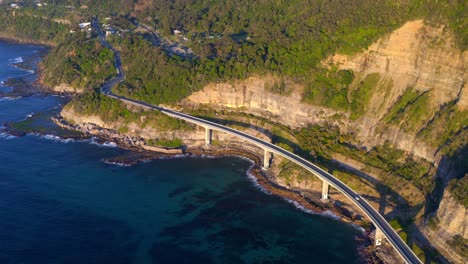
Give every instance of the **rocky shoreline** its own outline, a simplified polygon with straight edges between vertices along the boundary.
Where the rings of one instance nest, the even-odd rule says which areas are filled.
[[[9,43],[26,44],[38,45],[48,47],[54,47],[55,45],[55,43],[50,42],[38,41],[19,37],[5,33],[0,33],[0,41]]]

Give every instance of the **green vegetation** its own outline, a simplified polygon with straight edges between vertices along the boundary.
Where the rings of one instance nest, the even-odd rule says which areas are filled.
[[[291,184],[293,179],[293,178],[299,182],[300,183],[304,182],[308,183],[316,181],[319,181],[317,177],[313,175],[308,171],[294,163],[288,160],[285,160],[279,165],[281,169],[279,174],[278,177],[280,178],[284,178],[286,182],[286,184]]]
[[[410,247],[418,258],[424,263],[425,263],[426,256],[424,251],[414,242],[416,241],[412,241],[412,238],[407,229],[407,226],[398,219],[394,219],[389,222],[389,223],[395,231],[397,231],[399,236],[403,239],[402,240],[406,242]],[[432,263],[434,262],[429,262]]]
[[[428,227],[432,230],[436,230],[437,227],[440,221],[439,220],[437,216],[437,215],[432,216],[434,217],[429,218],[428,222],[427,222]]]
[[[174,139],[156,139],[150,140],[147,142],[149,145],[163,147],[176,148],[180,147],[184,145],[182,140],[180,138],[176,138]]]
[[[380,79],[380,74],[376,73],[373,73],[366,76],[364,80],[359,83],[355,90],[351,92],[351,96],[352,100],[350,107],[351,113],[351,119],[355,120],[361,116],[366,112],[366,108],[373,94],[373,89],[375,89]]]
[[[47,18],[20,13],[13,16],[11,12],[4,9],[5,8],[0,8],[0,21],[1,27],[0,32],[15,38],[17,38],[39,42],[43,42],[49,44],[62,42],[69,30],[68,26],[55,22]]]
[[[420,137],[434,146],[438,147],[447,144],[451,140],[458,134],[463,132],[468,126],[468,110],[460,111],[456,105],[456,101],[452,101],[443,107],[431,121],[424,130],[420,132],[419,137]]]
[[[468,239],[462,238],[464,237],[460,235],[456,235],[447,243],[457,252],[462,256],[465,258],[468,258]]]
[[[420,4],[417,12],[427,19],[430,22],[437,24],[441,23],[441,21],[447,23],[451,31],[454,32],[459,48],[464,51],[468,48],[468,22],[466,19],[467,14],[466,7],[466,1],[462,0],[421,0]]]
[[[124,134],[128,132],[129,130],[128,126],[123,126],[119,128],[118,131],[119,133]]]
[[[121,122],[124,126],[132,122],[133,122],[143,127],[149,125],[162,131],[185,130],[191,130],[194,128],[181,120],[170,117],[158,111],[144,111],[142,110],[133,112],[128,109],[125,104],[118,100],[112,99],[95,91],[90,91],[79,95],[72,100],[66,107],[70,107],[80,114],[88,116],[95,115],[99,116],[104,122]]]
[[[389,222],[389,223],[394,230],[398,231],[403,229],[403,227],[398,219],[394,219]]]
[[[283,95],[289,95],[291,92],[291,90],[287,88],[285,81],[285,79],[280,79],[282,80],[276,80],[271,83],[267,82],[266,84],[265,82],[265,88],[266,90],[276,94]]]
[[[468,190],[468,174],[465,174],[462,178],[458,179],[452,179],[447,186],[447,190],[451,193],[456,200],[462,204],[467,208],[468,208],[468,194],[467,196]]]
[[[63,83],[79,89],[87,89],[96,88],[101,84],[115,75],[116,71],[113,62],[113,52],[107,48],[101,46],[97,39],[88,39],[85,33],[80,32],[73,35],[69,35],[66,40],[53,49],[45,59],[43,63],[45,67],[45,81],[47,85],[52,86],[59,85]]]
[[[12,17],[12,11],[2,7],[2,14],[8,26],[0,31],[25,32],[24,37],[52,40],[58,43],[62,52],[55,51],[49,56],[56,57],[47,66],[54,77],[48,77],[50,83],[56,84],[61,81],[82,87],[94,87],[107,77],[112,65],[100,61],[94,65],[85,65],[86,58],[98,56],[89,46],[77,51],[83,60],[68,55],[74,50],[68,47],[80,47],[82,41],[65,38],[66,32],[75,27],[78,20],[89,20],[90,15],[113,16],[112,22],[118,27],[131,30],[135,27],[128,21],[135,15],[141,22],[151,25],[169,35],[175,29],[183,30],[188,39],[186,44],[194,50],[200,59],[188,59],[176,56],[169,56],[159,48],[154,48],[137,33],[127,35],[122,38],[116,37],[113,44],[122,50],[123,63],[126,67],[127,79],[118,89],[120,94],[154,103],[173,103],[185,97],[210,82],[243,79],[254,74],[272,73],[283,79],[287,77],[305,86],[304,101],[341,110],[351,110],[353,120],[360,116],[371,93],[373,82],[371,76],[350,94],[349,86],[353,79],[352,72],[323,69],[318,63],[328,56],[337,52],[349,54],[360,51],[382,35],[391,31],[410,19],[425,17],[448,22],[460,38],[465,40],[466,30],[463,20],[464,6],[461,1],[444,1],[424,0],[410,1],[370,0],[346,1],[337,0],[325,1],[276,1],[272,0],[258,1],[241,0],[237,2],[204,0],[196,1],[177,0],[133,1],[128,0],[104,1],[51,0],[47,8],[36,8],[29,1],[24,8],[16,11],[16,17]],[[271,85],[271,91],[287,95],[287,86],[282,80]],[[71,26],[51,22],[53,18],[65,18],[72,22]],[[57,63],[59,57],[71,60],[67,64]],[[104,65],[100,70],[90,71],[95,65]],[[418,119],[418,115],[414,113],[413,118]],[[45,21],[28,21],[34,19]]]
[[[305,89],[304,94],[304,100],[307,102],[332,108],[339,110],[347,110],[349,105],[347,97],[349,89],[349,86],[353,80],[354,76],[351,71],[342,70],[338,71],[334,69],[328,70],[322,69],[318,69],[313,75],[312,80]]]
[[[397,125],[405,130],[414,132],[417,129],[421,127],[427,122],[428,122],[431,116],[434,112],[429,108],[430,104],[429,91],[423,92],[409,88],[399,97],[399,98],[386,115],[383,120],[390,124]]]
[[[313,125],[294,133],[301,144],[301,148],[304,155],[315,161],[327,164],[331,158],[331,154],[335,153],[339,153],[364,163],[391,173],[410,181],[421,190],[425,193],[429,193],[434,187],[434,183],[431,178],[427,173],[429,163],[418,161],[401,150],[395,149],[387,142],[382,146],[377,146],[368,151],[363,149],[358,148],[352,144],[353,140],[352,135],[341,134],[338,128],[333,126],[323,126]]]
[[[123,38],[116,38],[112,44],[121,50],[122,62],[126,69],[126,81],[120,84],[116,92],[118,94],[143,100],[144,101],[156,104],[162,103],[175,102],[195,91],[201,88],[205,78],[201,72],[204,72],[203,67],[199,66],[199,62],[184,60],[176,56],[171,57],[167,56],[159,49],[154,48],[151,43],[145,40],[140,35],[133,35]]]

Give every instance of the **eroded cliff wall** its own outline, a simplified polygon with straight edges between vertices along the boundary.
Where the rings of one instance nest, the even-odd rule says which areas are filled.
[[[424,24],[422,20],[407,22],[404,26],[376,42],[365,51],[354,56],[334,55],[322,63],[326,65],[336,65],[342,69],[352,69],[356,76],[350,90],[371,73],[380,73],[380,79],[373,89],[371,99],[365,108],[365,114],[357,120],[350,120],[348,111],[339,111],[303,102],[303,86],[286,79],[285,84],[289,92],[285,95],[273,93],[267,87],[279,78],[272,76],[261,76],[251,77],[245,80],[228,83],[217,83],[209,85],[185,99],[182,104],[187,107],[199,107],[206,105],[215,109],[234,109],[247,113],[264,117],[291,127],[303,127],[307,125],[327,122],[339,125],[342,132],[355,133],[357,142],[366,147],[381,145],[386,139],[396,147],[433,162],[438,147],[417,136],[446,103],[456,101],[456,110],[468,113],[468,94],[466,87],[467,74],[465,70],[468,52],[457,49],[453,36],[442,26],[432,26]],[[415,125],[408,129],[402,129],[399,123],[388,124],[384,118],[409,87],[421,93],[429,92],[429,99],[425,106],[424,114],[414,121]],[[408,123],[414,120],[400,120]]]

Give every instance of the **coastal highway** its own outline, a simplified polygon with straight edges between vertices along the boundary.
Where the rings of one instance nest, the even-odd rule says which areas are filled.
[[[116,84],[124,80],[125,76],[123,72],[120,58],[120,54],[116,51],[106,42],[105,37],[99,26],[98,20],[93,18],[93,26],[98,33],[101,41],[103,45],[113,50],[115,55],[115,64],[118,76],[106,83],[101,87],[101,91],[109,97],[146,108],[157,110],[162,112],[170,116],[190,122],[206,128],[235,135],[266,150],[290,160],[309,171],[341,192],[358,206],[363,212],[384,235],[389,242],[396,250],[406,263],[416,264],[417,263],[423,263],[419,259],[393,229],[389,224],[367,201],[345,184],[333,176],[316,165],[298,156],[275,145],[240,131],[209,121],[173,110],[149,104],[148,103],[124,97],[112,93],[112,87]]]

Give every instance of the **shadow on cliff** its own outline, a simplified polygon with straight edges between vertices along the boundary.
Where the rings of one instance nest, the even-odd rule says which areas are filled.
[[[451,153],[451,154],[447,156],[443,156],[440,160],[435,173],[435,186],[432,192],[426,196],[426,201],[425,216],[430,217],[437,210],[448,182],[452,179],[458,179],[464,176],[468,171],[468,163],[466,162],[468,159],[468,145],[464,145]]]
[[[433,247],[431,243],[422,232],[419,226],[414,223],[414,219],[423,208],[424,204],[422,203],[412,206],[399,194],[370,175],[355,169],[349,166],[345,166],[336,163],[328,170],[331,174],[334,170],[351,172],[361,177],[359,179],[361,183],[371,187],[378,191],[381,197],[379,198],[364,194],[360,195],[369,201],[377,202],[379,205],[378,212],[387,219],[392,219],[397,218],[403,227],[403,231],[407,232],[406,241],[404,237],[403,239],[413,251],[416,245],[423,250],[424,258],[425,259],[424,263],[433,263],[434,260],[437,263],[450,263],[447,259],[440,254],[437,249]],[[396,201],[394,208],[391,212],[385,214],[386,207],[389,206],[388,199],[392,199]]]

